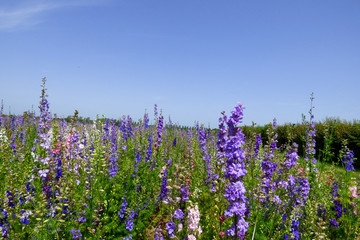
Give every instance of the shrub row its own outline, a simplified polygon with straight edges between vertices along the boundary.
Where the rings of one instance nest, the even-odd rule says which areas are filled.
[[[356,120],[352,121],[344,121],[332,118],[328,118],[324,121],[315,124],[316,134],[316,157],[318,160],[322,160],[326,159],[331,162],[339,162],[339,154],[344,140],[347,141],[347,146],[354,151],[355,156],[358,160],[354,162],[355,167],[360,167],[360,121]],[[299,146],[299,155],[303,157],[305,153],[305,139],[306,123],[300,124],[286,124],[278,126],[276,132],[278,135],[278,146],[284,146],[289,143],[296,142]],[[270,126],[270,124],[262,126],[244,126],[243,131],[247,137],[249,137],[254,134],[261,134],[263,142],[267,142],[268,140],[267,130]],[[329,150],[327,154],[325,149]]]

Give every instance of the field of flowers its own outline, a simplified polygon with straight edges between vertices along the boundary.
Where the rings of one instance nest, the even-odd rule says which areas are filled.
[[[229,239],[360,239],[360,226],[358,189],[360,178],[353,166],[354,155],[344,142],[340,155],[339,166],[325,164],[315,159],[315,131],[311,107],[310,117],[304,137],[306,142],[304,159],[299,157],[297,144],[291,141],[284,147],[277,146],[276,119],[268,129],[268,140],[263,142],[260,135],[245,136],[240,127],[243,116],[243,104],[237,104],[230,114],[219,113],[219,130],[212,130],[199,126],[184,128],[166,122],[155,106],[153,125],[146,112],[143,119],[135,122],[128,116],[117,121],[103,118],[95,121],[91,124],[78,121],[77,110],[70,122],[52,116],[47,98],[44,78],[38,116],[30,111],[18,116],[10,116],[0,113],[0,238],[5,239]]]

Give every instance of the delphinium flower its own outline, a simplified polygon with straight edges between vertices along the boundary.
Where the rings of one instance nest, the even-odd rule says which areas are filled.
[[[134,210],[131,210],[128,217],[125,222],[125,227],[127,231],[132,231],[133,229],[134,223],[133,221],[135,220],[133,220],[135,216],[135,214]]]
[[[276,119],[274,119],[273,123],[267,131],[267,133],[270,137],[269,142],[265,147],[266,154],[265,152],[264,157],[264,158],[261,164],[262,172],[263,170],[263,175],[262,190],[265,195],[269,194],[270,189],[274,190],[275,185],[273,182],[273,175],[278,167],[278,163],[275,162],[275,152],[277,149],[277,133],[273,133],[276,129]]]
[[[354,152],[347,147],[347,140],[343,141],[343,145],[341,151],[342,159],[342,163],[346,165],[345,166],[346,171],[355,171],[355,169],[353,165],[354,157]]]
[[[254,151],[254,158],[257,159],[259,154],[260,146],[262,145],[262,141],[261,136],[262,135],[258,134],[256,135],[256,139]]]
[[[157,240],[164,240],[163,236],[161,232],[161,229],[157,228],[155,230],[154,239]]]
[[[349,189],[351,195],[349,196],[356,199],[359,197],[359,196],[357,192],[357,186],[350,186]]]
[[[181,185],[180,191],[181,201],[185,202],[189,200],[189,187],[190,186],[186,185],[187,186]]]
[[[130,116],[125,117],[124,115],[121,120],[120,129],[120,130],[122,133],[123,138],[127,143],[129,136],[130,138],[133,134],[132,124],[132,120]]]
[[[30,185],[30,183],[33,179],[34,177],[33,175],[29,182],[26,183],[26,188],[28,193],[32,196],[34,196],[36,191],[35,192],[35,188],[34,185]]]
[[[132,234],[130,234],[129,237],[124,237],[123,240],[128,240],[132,239]]]
[[[136,173],[138,172],[138,166],[141,161],[142,158],[139,152],[140,151],[136,151],[136,153],[135,157],[136,161],[133,165],[134,167],[134,172],[132,176],[135,177],[136,177]]]
[[[47,99],[46,98],[47,96],[46,91],[47,89],[45,88],[46,78],[43,78],[42,81],[44,83],[40,86],[42,86],[42,91],[40,105],[39,104],[40,113],[38,125],[39,129],[39,134],[43,134],[42,140],[43,139],[45,140],[47,136],[46,134],[47,132],[50,128],[51,114],[49,110],[49,103]]]
[[[177,143],[177,138],[175,137],[173,141],[173,147],[176,147]]]
[[[118,156],[117,155],[118,147],[117,140],[118,136],[114,122],[112,122],[111,127],[111,132],[109,137],[110,143],[110,148],[109,169],[109,173],[110,177],[114,177],[117,175],[118,169],[117,164],[117,160]]]
[[[295,220],[292,220],[291,232],[293,236],[292,240],[293,239],[297,240],[300,239],[300,234],[299,229],[300,221],[297,219],[293,219]]]
[[[315,138],[316,134],[313,111],[313,102],[314,98],[312,93],[310,98],[311,100],[311,106],[309,111],[310,117],[310,119],[308,123],[307,122],[307,127],[305,139],[306,144],[305,151],[305,156],[304,158],[307,163],[309,169],[311,173],[310,178],[311,178],[311,182],[315,181],[317,171],[316,165],[317,161],[315,157],[316,152],[315,148],[316,144]]]
[[[126,128],[127,132],[127,138],[131,137],[132,135],[133,137],[133,125],[132,118],[129,116],[127,116]]]
[[[326,219],[326,212],[327,212],[325,207],[322,203],[318,208],[317,212],[317,216],[323,221],[327,220]]]
[[[144,126],[145,130],[149,128],[149,120],[148,113],[145,112],[144,117]]]
[[[29,216],[33,213],[30,211],[22,211],[22,216],[18,219],[20,219],[21,223],[27,225],[30,221],[28,220]]]
[[[293,175],[289,175],[288,181],[288,185],[289,189],[288,190],[288,194],[290,198],[290,200],[293,204],[292,206],[293,208],[297,208],[300,206],[305,206],[308,195],[310,190],[310,186],[309,182],[307,178],[294,177]]]
[[[158,111],[157,104],[155,104],[154,107],[154,112],[155,122],[157,119],[158,115]]]
[[[8,218],[8,213],[7,211],[0,208],[0,229],[1,237],[6,238],[8,235],[8,229],[10,226],[10,225],[7,218]]]
[[[120,210],[118,214],[119,218],[120,223],[121,222],[125,215],[126,209],[128,204],[126,198],[124,198],[124,200],[122,204],[121,203],[121,207]]]
[[[285,239],[289,239],[289,233],[291,237],[290,239],[300,239],[301,234],[299,230],[300,222],[301,218],[303,215],[303,208],[306,204],[306,200],[308,196],[310,188],[310,185],[307,178],[294,177],[293,175],[289,175],[288,182],[284,181],[284,187],[287,191],[288,198],[288,202],[284,203],[284,204],[287,209],[285,213],[283,213],[283,224],[281,228],[284,227],[285,222],[290,214],[290,220],[289,224],[291,224],[290,228],[290,232],[281,236]]]
[[[246,205],[245,188],[241,178],[247,173],[244,162],[245,156],[243,148],[242,148],[245,142],[245,137],[241,130],[237,125],[242,122],[243,114],[243,107],[240,102],[231,113],[233,113],[226,122],[228,129],[228,139],[226,140],[224,158],[225,156],[227,165],[225,175],[229,182],[226,187],[224,196],[228,200],[229,204],[224,213],[225,217],[234,217],[234,222],[231,228],[225,232],[230,236],[236,236],[242,239],[244,238],[248,227],[248,222],[245,221]],[[224,115],[224,120],[227,120]],[[220,123],[220,128],[222,128]]]
[[[166,225],[166,229],[168,232],[168,236],[171,238],[175,236],[175,232],[176,226],[174,222],[173,221],[169,221]]]
[[[56,174],[55,178],[58,180],[62,177],[63,173],[62,168],[62,161],[60,156],[57,156],[57,165]]]
[[[201,153],[203,161],[203,165],[207,174],[207,178],[205,179],[205,183],[209,183],[212,177],[211,166],[211,157],[209,153],[208,155],[207,144],[207,138],[206,133],[203,127],[198,127],[198,138],[199,140]]]
[[[160,116],[158,120],[157,132],[156,133],[155,146],[154,144],[155,148],[161,147],[160,146],[162,141],[163,129],[163,116]]]
[[[330,221],[331,226],[335,228],[338,228],[339,226],[338,222],[335,220],[337,219],[331,218]]]
[[[76,220],[80,223],[82,223],[86,222],[86,218],[83,216],[80,217]]]
[[[49,169],[42,169],[44,170],[39,170],[38,175],[39,173],[39,176],[45,179],[46,178],[49,171]]]
[[[181,209],[177,209],[176,211],[175,209],[174,216],[175,218],[179,219],[179,220],[183,218],[184,214]]]
[[[151,169],[152,171],[151,159],[152,161],[152,150],[153,138],[152,140],[153,136],[151,135],[149,135],[147,139],[148,139],[148,144],[145,158],[145,162],[149,162]]]
[[[166,169],[163,174],[162,179],[161,189],[160,193],[158,197],[158,202],[156,203],[159,203],[161,201],[166,200],[167,195],[168,191],[167,186],[167,178],[168,170],[165,168]]]
[[[109,139],[110,133],[110,128],[109,123],[110,125],[110,121],[108,118],[103,124],[102,130],[103,128],[103,133],[101,137],[102,140],[104,145],[105,145],[107,141],[105,140]]]
[[[340,199],[341,196],[338,193],[339,185],[338,187],[338,182],[334,181],[336,182],[333,182],[333,186],[331,192],[333,204],[334,204],[333,209],[336,213],[336,219],[335,219],[333,218],[330,222],[334,227],[338,227],[340,225],[338,225],[336,220],[337,219],[341,218],[343,214],[343,210],[345,210],[342,205],[339,199]]]
[[[225,157],[225,153],[226,143],[228,139],[227,133],[227,129],[225,125],[225,123],[227,120],[227,116],[222,111],[223,117],[219,118],[219,130],[217,133],[217,156],[218,160],[217,164],[220,166],[221,166],[224,160],[223,160]]]
[[[298,145],[294,142],[292,146],[288,146],[286,150],[285,156],[284,167],[289,170],[296,165],[297,161],[299,158],[298,154],[297,153],[297,149]]]
[[[4,105],[3,104],[3,100],[1,101],[0,114],[0,128],[3,124],[4,120],[3,113],[3,109]]]
[[[79,229],[73,229],[71,230],[70,231],[71,235],[72,233],[72,239],[80,239],[82,236],[82,234],[81,234]]]
[[[8,141],[8,137],[7,139],[5,128],[0,128],[0,143],[7,143]]]
[[[188,207],[187,220],[188,228],[188,232],[191,233],[190,235],[194,234],[198,236],[200,236],[202,232],[202,229],[200,225],[199,226],[200,218],[200,213],[197,205],[193,206],[195,207]]]

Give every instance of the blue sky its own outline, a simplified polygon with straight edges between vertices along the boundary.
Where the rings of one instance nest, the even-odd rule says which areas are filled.
[[[192,0],[159,0],[155,1],[141,0],[47,0],[0,0],[0,97],[4,102],[4,110],[19,114],[34,107],[36,111],[41,91],[40,85],[42,77],[46,77],[51,111],[61,116],[72,115],[75,109],[79,110],[81,116],[93,118],[98,114],[117,119],[123,115],[130,115],[135,121],[141,118],[146,110],[152,117],[154,104],[160,107],[166,120],[170,114],[172,121],[181,125],[193,126],[195,121],[210,127],[217,127],[221,111],[225,110],[228,114],[240,100],[245,107],[244,125],[253,121],[260,125],[266,124],[276,117],[280,124],[301,122],[301,114],[307,114],[310,107],[310,93],[314,92],[315,120],[321,121],[328,117],[338,117],[345,120],[359,119],[360,113],[360,1],[336,0],[317,1],[309,0],[296,1]]]

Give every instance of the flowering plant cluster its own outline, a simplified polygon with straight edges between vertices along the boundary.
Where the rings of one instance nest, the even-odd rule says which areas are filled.
[[[52,117],[44,80],[39,105],[39,115],[30,111],[18,116],[3,114],[3,105],[0,112],[0,239],[221,239],[344,239],[356,239],[360,238],[359,193],[360,177],[354,166],[356,162],[353,151],[344,143],[339,159],[342,166],[334,166],[322,161],[316,162],[315,141],[316,131],[311,110],[311,120],[305,133],[306,143],[303,147],[290,139],[284,146],[278,146],[276,120],[263,127],[269,138],[264,138],[263,132],[257,132],[253,129],[246,135],[245,127],[241,126],[245,108],[239,102],[228,116],[222,111],[218,129],[208,129],[202,126],[189,128],[165,121],[163,116],[158,114],[157,105],[154,110],[155,119],[151,122],[147,113],[138,122],[127,116],[117,119],[98,118],[90,123],[82,121],[77,110],[71,118]],[[305,158],[300,157],[299,149],[304,149]]]

